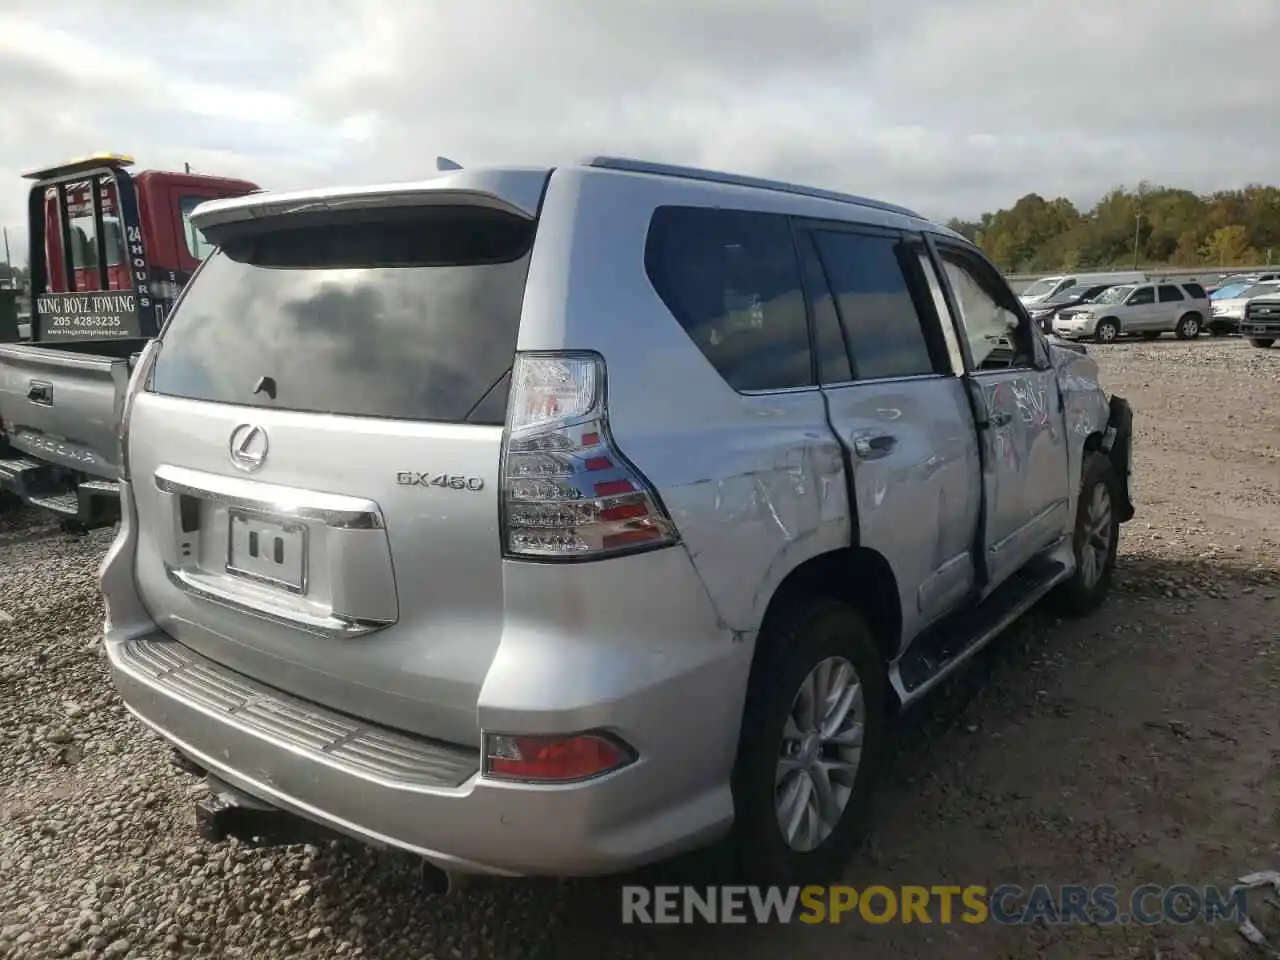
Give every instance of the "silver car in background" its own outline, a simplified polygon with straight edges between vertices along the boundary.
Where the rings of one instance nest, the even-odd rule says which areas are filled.
[[[1078,614],[1105,598],[1130,500],[1132,416],[1126,403],[1101,391],[1097,365],[1081,349],[1047,342],[991,263],[966,239],[893,204],[787,184],[629,160],[601,158],[570,167],[459,170],[419,183],[252,196],[202,205],[192,220],[216,246],[133,374],[122,420],[122,525],[101,570],[111,675],[129,709],[210,779],[204,826],[258,837],[281,816],[419,855],[432,871],[590,875],[618,871],[729,838],[745,874],[775,884],[831,875],[851,855],[891,713],[918,700],[1043,596]]]
[[[1065,339],[1093,339],[1102,343],[1113,342],[1122,335],[1137,334],[1149,339],[1156,339],[1164,332],[1174,332],[1179,339],[1194,339],[1205,328],[1211,314],[1210,301],[1202,286],[1194,282],[1166,282],[1116,286],[1102,292],[1090,302],[1061,310],[1052,320],[1053,333]]]

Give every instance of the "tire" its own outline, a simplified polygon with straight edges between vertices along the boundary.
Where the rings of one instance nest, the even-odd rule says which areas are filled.
[[[859,613],[846,603],[824,598],[801,599],[763,629],[749,687],[733,780],[735,819],[732,838],[737,869],[747,883],[787,885],[824,882],[838,875],[861,839],[863,814],[871,790],[886,723],[884,667],[873,636]],[[804,730],[813,725],[805,714],[804,684],[825,666],[828,680],[837,680],[841,668],[851,668],[861,685],[861,750],[826,742],[811,733],[800,739],[783,736],[788,726]],[[856,770],[839,778],[826,778],[839,813],[828,819],[834,826],[817,828],[827,834],[805,835],[819,821],[815,780],[809,772],[822,760],[856,762]],[[792,804],[799,813],[800,827],[791,843],[783,832],[784,801],[795,796],[794,790],[805,793],[804,805]],[[852,718],[859,706],[856,699],[848,711]]]
[[[1120,500],[1119,482],[1109,458],[1101,452],[1086,453],[1073,536],[1073,550],[1076,568],[1071,577],[1054,592],[1054,607],[1067,616],[1080,616],[1090,613],[1103,602],[1110,590],[1118,550],[1119,526],[1117,507]],[[1106,544],[1099,554],[1097,542],[1090,537],[1091,528],[1106,535]],[[1100,501],[1104,501],[1107,520],[1099,531],[1101,518]]]
[[[1142,338],[1151,342],[1160,338],[1162,332],[1156,331],[1147,331],[1142,333]]]
[[[1118,339],[1120,332],[1120,327],[1118,321],[1113,318],[1104,318],[1098,322],[1095,328],[1094,335],[1094,339],[1100,343],[1113,343]]]
[[[1275,338],[1266,337],[1262,338],[1249,338],[1250,345],[1256,348],[1266,349],[1272,346],[1275,342]]]
[[[1201,317],[1197,314],[1189,313],[1179,319],[1175,332],[1176,337],[1181,340],[1186,340],[1193,339],[1199,336],[1201,329]]]

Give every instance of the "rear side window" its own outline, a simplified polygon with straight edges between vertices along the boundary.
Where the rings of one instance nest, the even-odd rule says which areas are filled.
[[[709,208],[663,207],[655,210],[648,234],[645,257],[646,271],[657,293],[699,349],[730,386],[737,390],[773,390],[812,385],[813,377],[805,302],[790,224],[786,216]]]
[[[295,216],[219,230],[219,249],[206,260],[175,312],[158,351],[152,389],[170,396],[264,408],[427,421],[502,423],[506,405],[490,395],[505,388],[514,353],[535,224],[511,215],[468,206],[394,211],[356,211]]]
[[[857,380],[929,374],[935,371],[918,309],[904,270],[920,266],[912,250],[899,237],[839,232],[818,232],[815,237],[852,357]]]
[[[1185,299],[1183,295],[1176,286],[1170,284],[1158,286],[1158,292],[1159,302],[1173,302],[1182,301]]]
[[[1183,283],[1183,288],[1192,299],[1206,299],[1208,294],[1200,284],[1193,282]]]

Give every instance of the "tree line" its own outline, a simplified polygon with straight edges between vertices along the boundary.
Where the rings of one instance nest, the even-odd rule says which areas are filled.
[[[1088,210],[1080,210],[1067,198],[1046,199],[1037,193],[1026,194],[1010,208],[985,214],[975,221],[952,219],[947,225],[975,242],[1007,273],[1043,273],[1067,270],[1127,268],[1153,266],[1230,268],[1271,264],[1273,251],[1280,257],[1280,187],[1257,185],[1200,196],[1191,190],[1143,183],[1133,190],[1117,186]]]

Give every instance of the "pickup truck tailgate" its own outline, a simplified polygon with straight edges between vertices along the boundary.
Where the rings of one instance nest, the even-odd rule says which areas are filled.
[[[13,447],[47,462],[114,480],[117,474],[117,442],[116,427],[129,376],[129,360],[69,352],[37,345],[0,344],[0,419]]]

